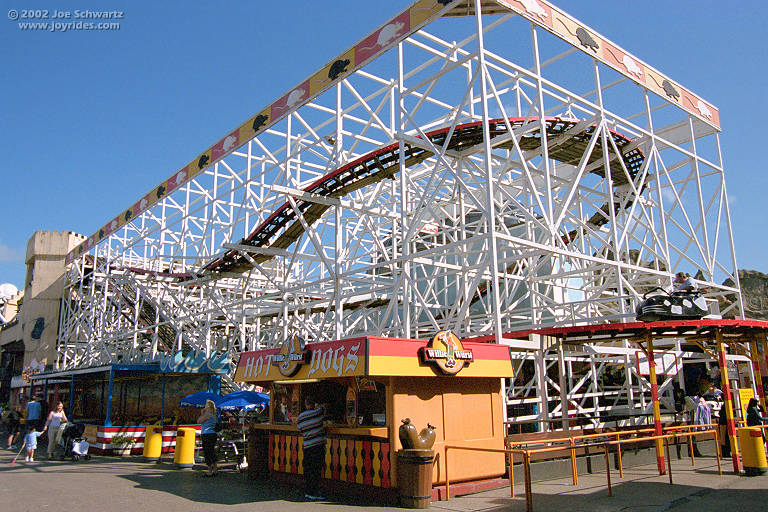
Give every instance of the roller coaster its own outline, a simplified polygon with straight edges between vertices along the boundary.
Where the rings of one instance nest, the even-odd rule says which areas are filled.
[[[518,348],[519,377],[507,383],[510,408],[545,402],[548,367],[567,364],[580,412],[598,425],[601,412],[627,406],[633,393],[645,393],[637,375],[627,377],[614,396],[598,387],[605,361],[631,367],[632,350],[621,340],[602,352],[578,349],[558,358],[546,338],[512,341],[503,333],[591,324],[634,322],[634,308],[648,290],[669,285],[678,269],[693,274],[715,317],[742,314],[719,138],[719,114],[716,107],[545,0],[419,0],[228,133],[99,228],[68,256],[67,282],[60,323],[58,368],[74,368],[116,361],[154,361],[167,352],[233,353],[276,345],[293,332],[315,342],[364,335],[418,338],[446,328],[463,337],[482,337]],[[538,419],[562,411],[527,412]]]

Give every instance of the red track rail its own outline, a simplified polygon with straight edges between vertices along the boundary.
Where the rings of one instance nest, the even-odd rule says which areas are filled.
[[[399,169],[399,152],[398,143],[393,143],[373,151],[319,178],[303,190],[310,193],[328,197],[341,197],[370,184],[378,182],[395,174]],[[287,248],[299,238],[304,230],[289,202],[285,202],[239,244],[257,247]],[[574,119],[563,119],[556,117],[545,118],[548,143],[552,145],[549,150],[549,156],[556,160],[574,165],[578,164],[596,127],[591,126],[568,137],[566,133],[581,121]],[[459,151],[480,144],[483,139],[482,123],[478,121],[456,126],[448,144],[448,150]],[[204,267],[202,272],[245,272],[253,266],[234,249]],[[310,225],[322,216],[330,206],[297,199],[297,206],[305,220]],[[405,165],[409,167],[424,161],[435,154],[423,148],[405,145]],[[626,167],[633,179],[642,167],[644,155],[636,148],[622,155]],[[521,149],[527,151],[540,148],[541,138],[537,130],[521,135],[518,140]],[[438,148],[444,145],[450,128],[446,127],[426,133],[427,138]],[[490,120],[490,136],[494,138],[507,132],[507,122],[502,118]],[[518,117],[507,120],[512,130],[539,119]],[[630,143],[630,139],[620,133],[611,131],[615,144],[620,149]],[[589,158],[589,163],[600,162],[603,157],[601,145],[597,144]],[[612,177],[615,184],[620,185],[627,182],[625,175],[616,174]],[[269,255],[253,254],[253,258],[257,263],[271,259]],[[515,146],[511,140],[496,147],[511,149]],[[600,166],[591,172],[604,177],[604,168]],[[599,222],[599,212],[590,221]],[[567,137],[553,144],[554,140],[563,135]]]

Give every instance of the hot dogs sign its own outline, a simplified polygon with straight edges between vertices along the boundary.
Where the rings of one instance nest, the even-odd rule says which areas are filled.
[[[235,381],[259,381],[293,377],[318,379],[347,376],[364,376],[364,364],[365,342],[364,338],[315,344],[306,344],[299,336],[291,335],[279,348],[242,353],[235,375]]]

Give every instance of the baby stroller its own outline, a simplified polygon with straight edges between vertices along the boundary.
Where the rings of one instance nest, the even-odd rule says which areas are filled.
[[[61,444],[64,448],[64,452],[61,456],[61,461],[67,457],[71,457],[73,461],[78,461],[81,457],[87,460],[91,459],[88,453],[89,444],[87,440],[83,435],[85,428],[84,424],[71,423],[66,426],[61,436]]]

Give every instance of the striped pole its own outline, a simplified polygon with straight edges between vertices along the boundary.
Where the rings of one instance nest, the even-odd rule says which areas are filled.
[[[661,421],[655,361],[653,346],[653,339],[650,333],[646,335],[647,348],[647,354],[649,362],[651,391],[652,396],[655,436],[659,436],[663,435],[663,431]],[[659,474],[664,475],[666,471],[663,443],[662,439],[655,439],[657,463]]]
[[[757,343],[754,337],[750,339],[750,356],[752,363],[755,381],[757,396],[764,411],[766,407],[766,403],[762,381],[762,377],[759,364],[759,355],[757,349]]]
[[[717,328],[716,333],[716,338],[718,355],[718,359],[721,375],[721,380],[724,396],[724,402],[723,407],[726,411],[727,423],[727,430],[730,442],[734,472],[738,474],[740,470],[739,452],[737,443],[732,402],[728,376],[726,356],[721,330]]]

